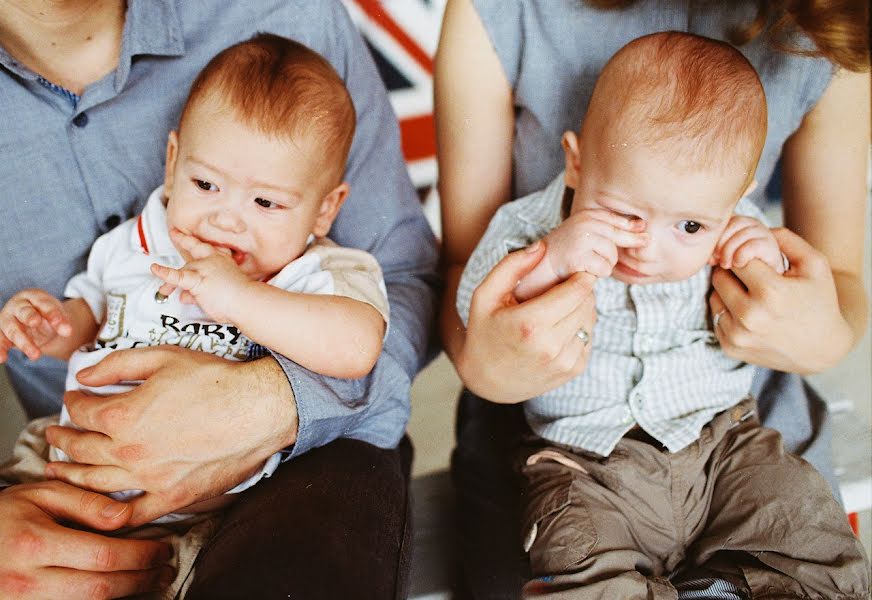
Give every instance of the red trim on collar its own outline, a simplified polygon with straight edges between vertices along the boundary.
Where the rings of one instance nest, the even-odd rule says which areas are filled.
[[[142,221],[142,214],[140,214],[137,220],[137,228],[139,236],[141,246],[145,254],[150,254],[149,249],[147,244]]]

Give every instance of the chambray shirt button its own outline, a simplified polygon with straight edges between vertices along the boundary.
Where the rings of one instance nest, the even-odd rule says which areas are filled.
[[[77,115],[73,118],[72,123],[77,127],[81,128],[85,127],[88,123],[89,119],[86,113],[82,112]]]
[[[106,230],[113,229],[121,223],[121,218],[118,214],[113,214],[105,219],[104,223]]]

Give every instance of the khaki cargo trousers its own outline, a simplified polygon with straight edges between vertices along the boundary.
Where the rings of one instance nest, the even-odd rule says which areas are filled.
[[[638,428],[628,433],[607,458],[539,443],[526,448],[520,464],[524,482],[524,520],[522,527],[534,577],[524,588],[524,598],[631,600],[678,598],[670,579],[690,569],[726,579],[752,598],[861,599],[869,596],[869,564],[828,484],[809,463],[784,451],[780,433],[759,425],[753,400],[747,399],[712,419],[696,442],[673,454]]]

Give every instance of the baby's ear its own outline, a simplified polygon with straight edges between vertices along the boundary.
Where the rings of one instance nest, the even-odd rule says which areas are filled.
[[[578,135],[572,131],[566,131],[563,135],[561,141],[565,156],[565,186],[575,189],[579,189],[580,181],[581,159]]]
[[[329,231],[336,217],[350,190],[350,185],[346,182],[342,182],[325,196],[321,201],[321,205],[313,227],[312,233],[317,237],[325,237]]]
[[[165,171],[164,190],[164,194],[167,198],[171,195],[174,183],[174,172],[178,154],[178,133],[174,130],[169,133],[167,142]]]

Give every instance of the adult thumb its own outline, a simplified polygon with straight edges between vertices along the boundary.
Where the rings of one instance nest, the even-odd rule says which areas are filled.
[[[499,262],[484,279],[474,293],[473,303],[480,308],[494,308],[505,304],[506,296],[512,294],[519,281],[536,267],[545,255],[545,242],[540,240],[523,249],[510,253]]]
[[[802,274],[811,275],[824,275],[830,273],[830,265],[823,255],[804,239],[789,229],[782,227],[773,229],[772,232],[782,252],[788,260],[792,270]]]

